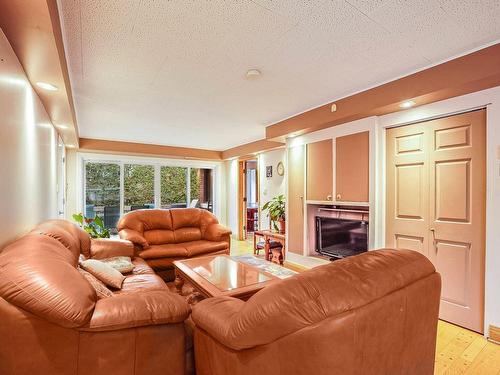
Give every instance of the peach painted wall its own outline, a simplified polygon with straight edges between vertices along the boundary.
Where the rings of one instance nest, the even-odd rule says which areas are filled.
[[[3,32],[0,29],[0,194],[0,249],[29,230],[40,221],[57,217],[57,158],[57,135],[41,102],[28,81],[24,71]]]

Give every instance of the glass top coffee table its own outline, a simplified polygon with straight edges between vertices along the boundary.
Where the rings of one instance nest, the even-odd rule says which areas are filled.
[[[258,291],[270,284],[286,277],[292,276],[295,272],[270,262],[251,256],[237,256],[233,257],[226,255],[219,255],[217,256],[203,257],[184,260],[174,261],[175,272],[176,274],[175,285],[178,293],[181,294],[184,283],[187,282],[192,285],[194,289],[204,297],[231,296],[245,300],[249,298]]]

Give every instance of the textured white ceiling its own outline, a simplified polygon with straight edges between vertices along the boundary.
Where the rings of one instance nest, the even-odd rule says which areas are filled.
[[[500,36],[500,0],[360,0],[336,1],[216,0],[206,1],[170,0],[59,0],[65,41],[81,137],[203,148],[221,150],[263,138],[267,125],[348,94],[409,73],[498,40]],[[245,72],[251,68],[259,68],[263,74],[258,80],[245,80]]]

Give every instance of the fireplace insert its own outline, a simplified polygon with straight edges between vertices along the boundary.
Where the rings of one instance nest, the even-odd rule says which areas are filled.
[[[359,254],[368,250],[368,222],[364,221],[323,217],[316,216],[316,251],[323,255],[329,256],[331,260],[339,259]]]

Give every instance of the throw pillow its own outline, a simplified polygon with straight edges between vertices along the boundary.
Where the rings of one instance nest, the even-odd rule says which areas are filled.
[[[88,281],[95,291],[97,296],[97,300],[104,298],[113,297],[113,295],[112,291],[107,288],[104,283],[99,280],[94,276],[80,267],[78,267],[78,270],[83,277]]]
[[[134,267],[135,267],[133,263],[132,264],[131,259],[130,257],[122,256],[116,256],[118,257],[114,257],[103,259],[100,260],[100,261],[110,266],[118,271],[123,274],[133,271]]]
[[[123,282],[125,278],[121,273],[110,266],[106,264],[101,261],[93,259],[89,259],[80,263],[80,266],[108,286],[110,286],[117,289],[121,289]]]

